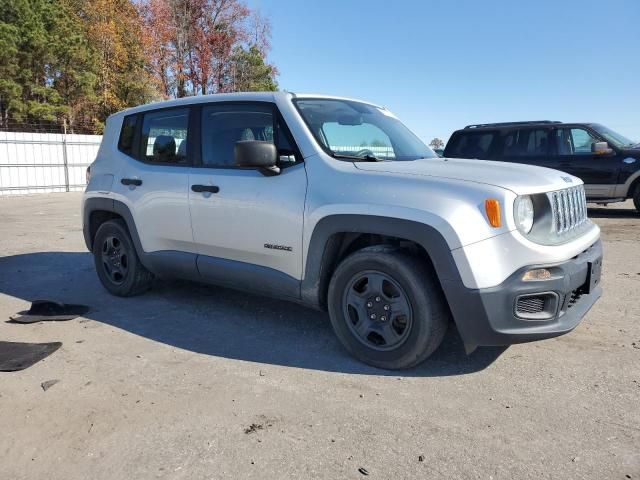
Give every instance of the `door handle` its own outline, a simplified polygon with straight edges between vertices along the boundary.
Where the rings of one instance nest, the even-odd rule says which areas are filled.
[[[200,185],[196,184],[191,186],[191,190],[194,192],[199,193],[209,192],[207,193],[218,193],[220,189],[219,188],[218,186],[210,185]]]
[[[121,182],[122,184],[128,186],[132,185],[135,186],[141,186],[142,184],[142,180],[139,179],[123,178],[122,177]]]

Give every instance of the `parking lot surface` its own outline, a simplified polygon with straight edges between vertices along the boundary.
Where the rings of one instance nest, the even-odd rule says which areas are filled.
[[[0,340],[36,342],[62,341],[64,346],[47,359],[21,372],[0,373],[0,479],[71,479],[364,478],[394,479],[439,478],[553,478],[640,479],[640,217],[629,203],[591,208],[590,215],[601,226],[605,251],[602,298],[574,332],[556,339],[504,348],[481,348],[468,357],[452,328],[443,346],[425,363],[410,371],[390,372],[368,367],[347,356],[333,336],[327,315],[283,302],[229,290],[183,282],[158,281],[154,289],[143,296],[125,299],[109,296],[99,283],[81,235],[80,193],[0,198]],[[9,316],[28,307],[35,298],[90,305],[92,311],[81,319],[25,325],[5,323]],[[60,380],[45,391],[40,384],[50,380]]]

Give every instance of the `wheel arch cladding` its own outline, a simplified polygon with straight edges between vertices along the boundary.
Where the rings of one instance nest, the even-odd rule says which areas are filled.
[[[435,271],[437,277],[443,287],[445,281],[462,282],[448,244],[442,234],[432,226],[418,222],[390,217],[340,214],[323,218],[315,226],[308,246],[304,277],[302,281],[301,290],[302,301],[307,304],[316,308],[324,309],[326,304],[326,296],[329,280],[338,263],[342,239],[339,234],[362,234],[379,235],[413,242],[424,250]]]
[[[83,232],[86,246],[91,252],[93,247],[93,242],[96,233],[100,225],[105,221],[117,218],[121,218],[125,223],[138,255],[141,259],[144,253],[133,217],[128,207],[123,203],[116,200],[105,198],[90,198],[85,201],[84,209]]]

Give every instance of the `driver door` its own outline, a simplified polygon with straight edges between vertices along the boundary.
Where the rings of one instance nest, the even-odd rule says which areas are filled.
[[[586,129],[578,127],[561,127],[554,129],[555,155],[559,169],[582,179],[585,184],[586,193],[588,197],[613,197],[619,172],[618,164],[615,160],[616,154],[592,154],[592,143],[603,141]]]
[[[189,201],[194,242],[198,255],[198,268],[202,276],[216,282],[242,288],[250,288],[276,295],[297,297],[299,293],[299,282],[302,276],[302,240],[304,205],[307,182],[306,172],[300,156],[274,105],[266,102],[216,103],[203,106],[200,114],[201,164],[191,169],[189,176]],[[267,176],[258,169],[236,167],[234,157],[235,143],[244,140],[256,140],[274,142],[280,151],[280,175]]]

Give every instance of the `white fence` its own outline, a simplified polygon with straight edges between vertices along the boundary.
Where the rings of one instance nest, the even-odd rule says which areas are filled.
[[[74,191],[84,190],[86,183],[85,169],[95,159],[102,136],[92,135],[40,133],[0,132],[0,195]]]

